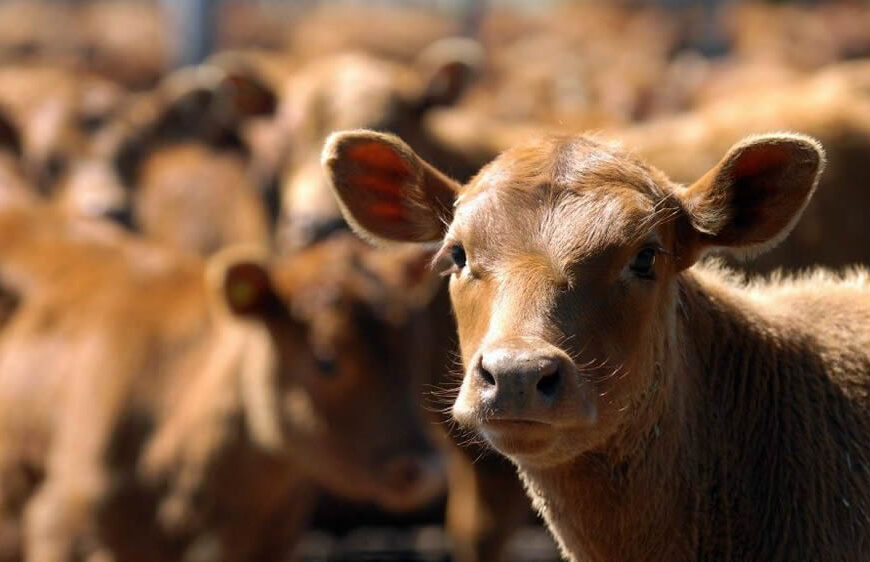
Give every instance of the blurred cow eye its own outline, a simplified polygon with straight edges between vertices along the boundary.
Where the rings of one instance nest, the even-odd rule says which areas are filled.
[[[651,247],[646,247],[640,251],[634,259],[630,266],[631,271],[641,278],[652,278],[654,273],[654,266],[656,258],[656,249]]]
[[[330,376],[334,376],[337,372],[337,363],[333,357],[316,356],[315,360],[318,371],[321,375]]]

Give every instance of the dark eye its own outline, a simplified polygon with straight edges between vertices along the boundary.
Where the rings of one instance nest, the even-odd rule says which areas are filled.
[[[466,264],[466,255],[465,251],[463,247],[459,245],[455,245],[451,247],[450,252],[451,258],[457,268],[460,269],[464,268]]]
[[[333,357],[315,356],[315,362],[318,370],[321,375],[332,377],[337,373],[337,363]]]
[[[654,274],[654,266],[656,259],[656,248],[648,247],[641,250],[634,259],[630,266],[631,271],[640,277],[647,278],[652,278]]]
[[[107,119],[105,115],[94,114],[92,115],[82,115],[79,119],[79,125],[82,130],[88,133],[93,133],[100,129],[105,123]]]

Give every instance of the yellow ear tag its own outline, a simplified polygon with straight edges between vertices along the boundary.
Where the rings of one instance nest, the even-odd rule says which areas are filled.
[[[235,280],[228,288],[228,297],[232,306],[237,309],[246,309],[250,307],[254,304],[257,297],[257,292],[255,286],[245,280]]]

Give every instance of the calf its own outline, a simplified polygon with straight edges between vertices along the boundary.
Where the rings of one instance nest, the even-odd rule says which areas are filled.
[[[749,137],[732,147],[718,164],[688,188],[671,182],[663,173],[606,144],[585,136],[548,137],[507,150],[463,188],[427,164],[395,137],[360,130],[331,136],[323,157],[341,205],[361,233],[376,240],[443,243],[465,374],[452,414],[514,462],[538,510],[571,560],[800,559],[864,560],[870,552],[870,376],[870,278],[863,268],[840,275],[819,271],[798,278],[742,283],[722,267],[697,262],[710,248],[743,253],[761,252],[786,236],[813,193],[825,158],[818,142],[795,133]]]
[[[397,321],[413,309],[383,295],[400,292],[417,299],[426,286],[377,284],[371,278],[388,278],[370,250],[354,239],[337,240],[280,262],[266,263],[260,250],[227,250],[205,263],[129,239],[108,224],[53,219],[35,205],[10,206],[0,214],[0,277],[4,293],[16,297],[0,336],[0,536],[6,559],[15,559],[20,536],[26,560],[60,560],[101,551],[121,560],[211,559],[216,560],[280,559],[310,508],[312,485],[352,498],[375,501],[391,509],[413,508],[438,494],[443,483],[438,456],[423,427],[412,366],[396,361],[384,368],[372,368],[373,354],[393,355],[396,334],[370,341],[370,332],[390,335],[381,325]]]
[[[129,193],[129,223],[147,237],[202,255],[208,255],[228,245],[242,243],[268,247],[271,241],[270,216],[266,195],[268,179],[257,176],[252,165],[251,151],[242,134],[243,124],[251,118],[271,114],[275,109],[276,99],[270,90],[248,75],[240,76],[211,65],[179,70],[165,79],[157,90],[131,104],[113,126],[114,146],[111,150],[111,161],[117,174]]]
[[[17,132],[19,150],[24,169],[33,185],[46,194],[53,194],[68,177],[75,174],[77,165],[89,159],[90,140],[113,116],[125,99],[125,92],[116,84],[103,78],[83,72],[78,72],[47,62],[4,66],[0,71],[0,102]]]

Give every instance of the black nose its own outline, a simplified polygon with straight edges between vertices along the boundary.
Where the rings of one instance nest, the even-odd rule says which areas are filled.
[[[483,351],[477,371],[482,386],[493,387],[497,395],[510,393],[518,398],[525,397],[530,400],[536,397],[546,400],[553,399],[559,394],[562,376],[561,370],[562,360],[552,352],[508,347],[498,347]]]

